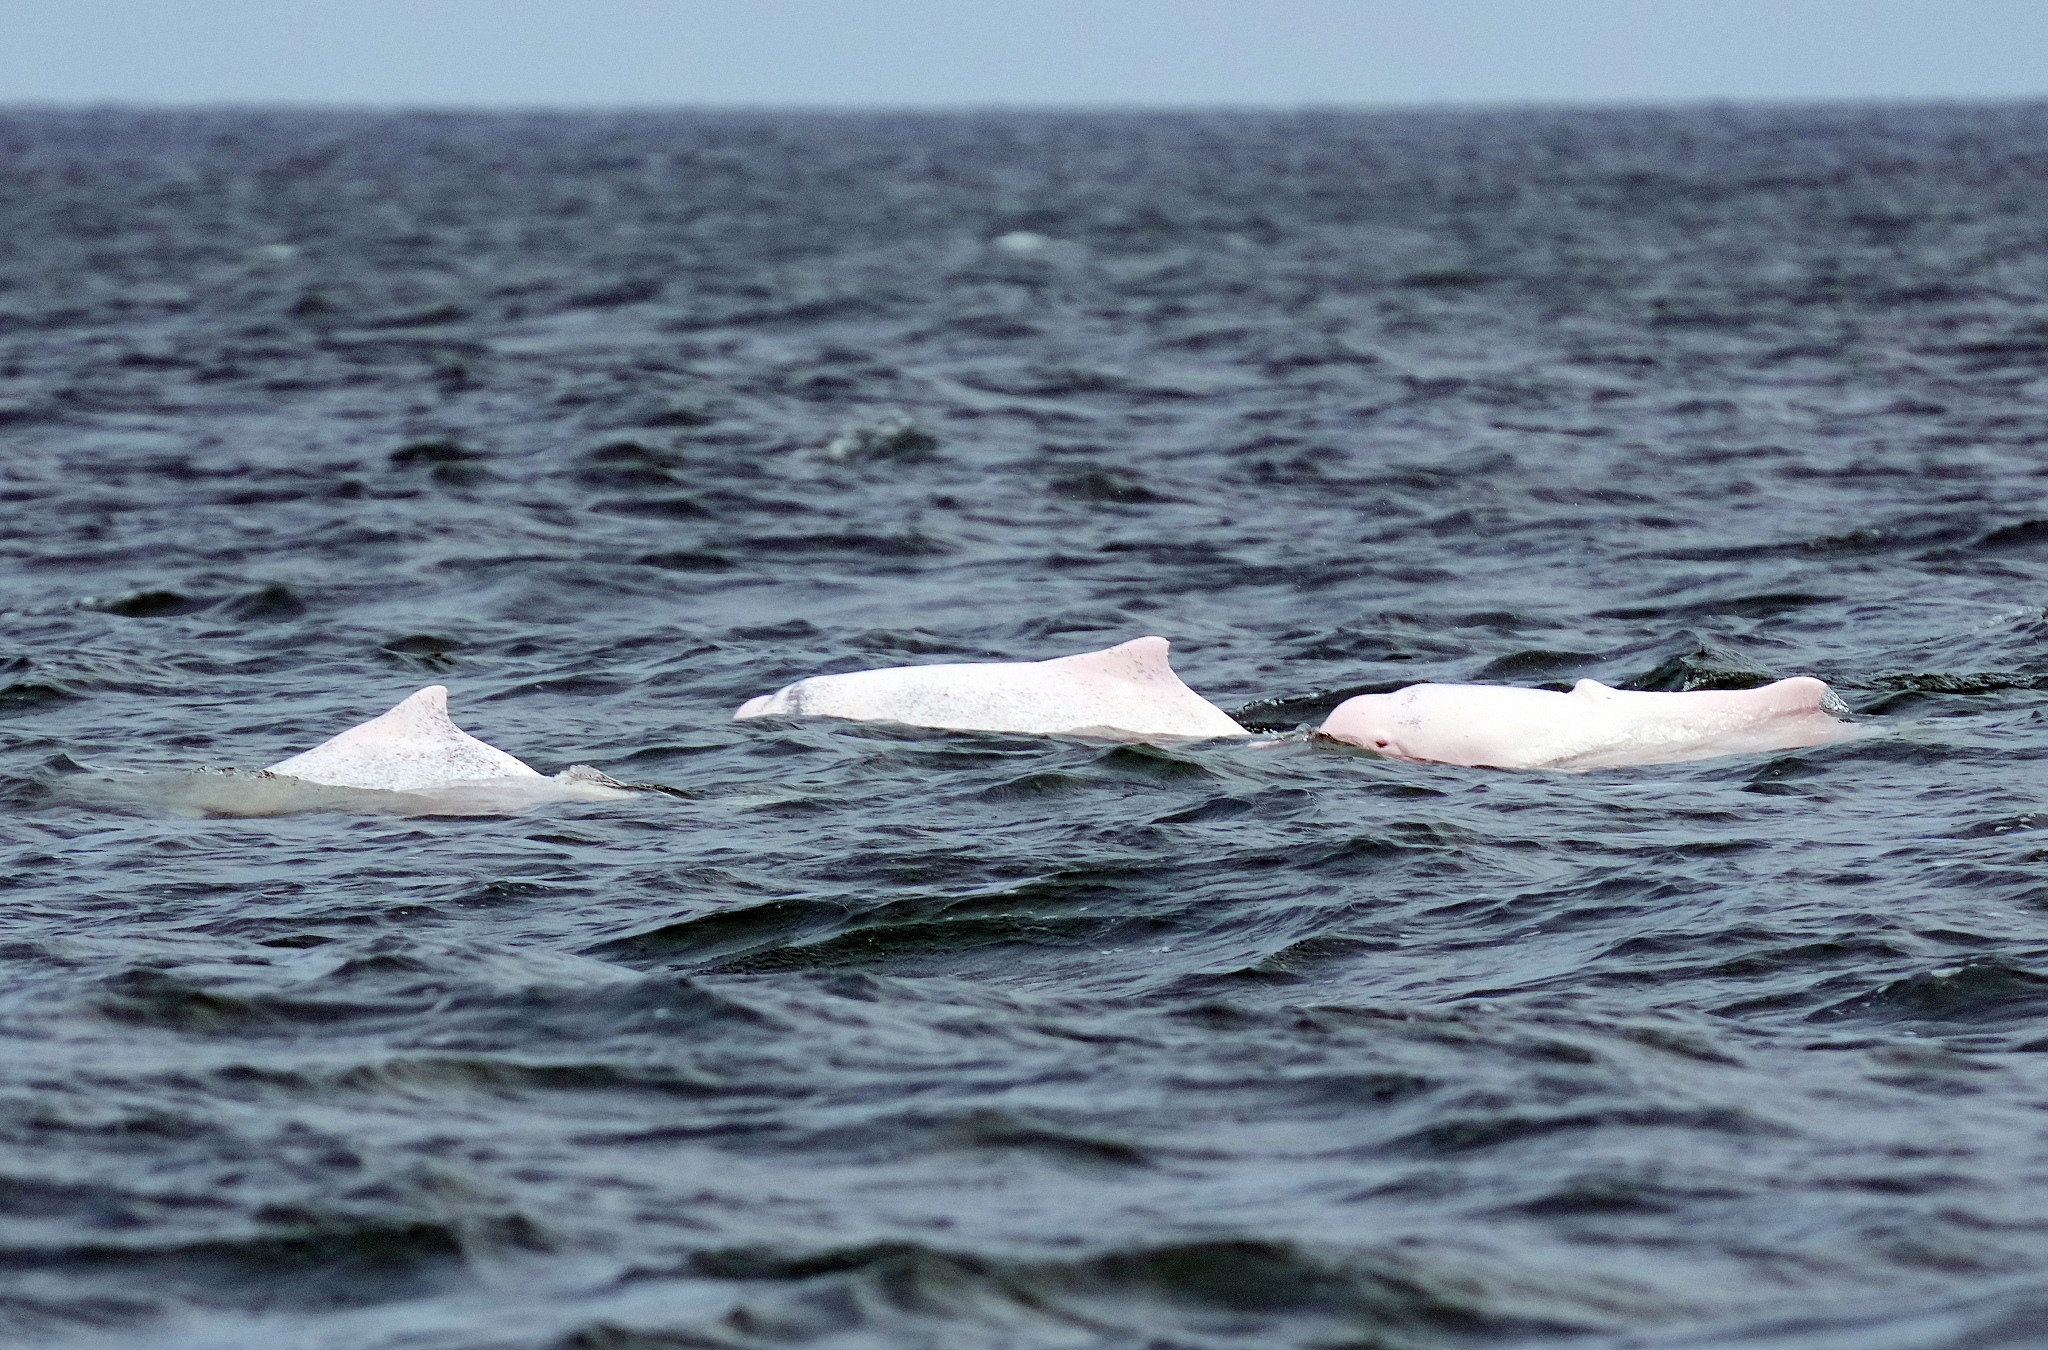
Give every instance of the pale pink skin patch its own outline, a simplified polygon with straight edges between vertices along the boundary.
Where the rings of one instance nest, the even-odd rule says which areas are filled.
[[[1497,686],[1418,684],[1389,694],[1357,696],[1336,707],[1320,728],[1323,734],[1397,758],[1469,766],[1576,769],[1673,762],[1819,745],[1858,734],[1855,727],[1830,713],[1838,704],[1822,680],[1795,676],[1757,689],[1674,692],[1625,691],[1583,679],[1569,693]]]
[[[937,728],[1035,734],[1080,734],[1125,739],[1156,737],[1235,737],[1249,733],[1182,682],[1168,663],[1168,642],[1150,635],[1103,650],[1036,662],[931,665],[889,668],[807,678],[745,703],[734,716],[804,715],[893,722]]]
[[[422,688],[382,715],[347,730],[306,751],[269,766],[266,773],[324,787],[413,794],[432,794],[453,788],[467,790],[470,797],[489,796],[489,810],[508,809],[543,800],[596,800],[627,795],[618,785],[580,765],[551,778],[457,727],[448,714],[446,687],[437,685]]]

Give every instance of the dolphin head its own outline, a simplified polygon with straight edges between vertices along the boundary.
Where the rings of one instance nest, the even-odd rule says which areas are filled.
[[[775,710],[776,695],[763,695],[747,700],[734,714],[735,720],[771,715]]]
[[[1400,756],[1404,754],[1395,737],[1394,696],[1385,694],[1355,696],[1338,705],[1329,715],[1319,729],[1322,734],[1386,754]]]

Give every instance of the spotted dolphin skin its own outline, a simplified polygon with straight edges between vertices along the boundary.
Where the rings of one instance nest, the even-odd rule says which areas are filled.
[[[734,717],[815,716],[887,721],[936,728],[1034,734],[1096,735],[1119,739],[1245,736],[1246,730],[1183,683],[1168,664],[1168,641],[1149,635],[1103,650],[1036,662],[923,665],[810,677],[743,704]]]
[[[1584,679],[1569,692],[1495,686],[1419,684],[1390,693],[1353,697],[1335,708],[1320,728],[1322,734],[1397,758],[1457,765],[1514,768],[1584,769],[1673,762],[1819,745],[1858,734],[1856,728],[1831,714],[1844,708],[1823,681],[1796,676],[1756,689],[1668,692],[1621,691]]]

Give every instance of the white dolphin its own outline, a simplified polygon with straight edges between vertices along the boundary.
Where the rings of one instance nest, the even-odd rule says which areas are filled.
[[[1819,745],[1859,734],[1858,728],[1830,714],[1846,710],[1823,681],[1796,676],[1756,689],[1679,692],[1624,691],[1581,679],[1569,693],[1516,687],[1418,684],[1391,693],[1353,697],[1335,708],[1320,728],[1322,734],[1400,758],[1458,765],[1515,768],[1583,769],[1672,762]]]
[[[493,811],[544,800],[602,800],[628,795],[626,788],[587,766],[576,765],[553,777],[545,776],[513,756],[461,731],[448,715],[446,686],[434,685],[420,689],[382,715],[347,730],[306,751],[270,765],[264,773],[326,787],[427,796],[455,810],[470,805]]]
[[[1167,640],[1148,635],[1104,650],[1036,662],[921,665],[810,677],[744,703],[734,715],[740,719],[774,715],[806,715],[895,722],[933,728],[1038,734],[1097,735],[1115,739],[1245,736],[1246,730],[1183,683],[1169,666]]]

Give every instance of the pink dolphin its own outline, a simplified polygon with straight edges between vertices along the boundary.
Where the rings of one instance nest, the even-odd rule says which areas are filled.
[[[1830,714],[1842,706],[1823,681],[1810,677],[1794,677],[1752,690],[1668,693],[1617,690],[1591,680],[1580,680],[1569,693],[1515,687],[1419,684],[1387,694],[1357,696],[1339,705],[1320,727],[1322,734],[1404,759],[1470,766],[1577,769],[1671,762],[1817,745],[1854,735],[1856,729]]]
[[[266,774],[321,786],[383,792],[430,794],[455,789],[488,789],[505,800],[601,800],[628,795],[621,785],[585,765],[577,765],[552,778],[543,775],[515,757],[462,731],[449,717],[446,686],[423,687],[380,716],[349,729],[308,750],[269,766]]]
[[[926,727],[1018,733],[1096,735],[1119,739],[1244,736],[1246,730],[1183,683],[1168,664],[1168,641],[1149,635],[1103,650],[1037,662],[922,665],[811,677],[746,702],[734,715],[741,719],[772,715],[808,715],[895,722]]]

